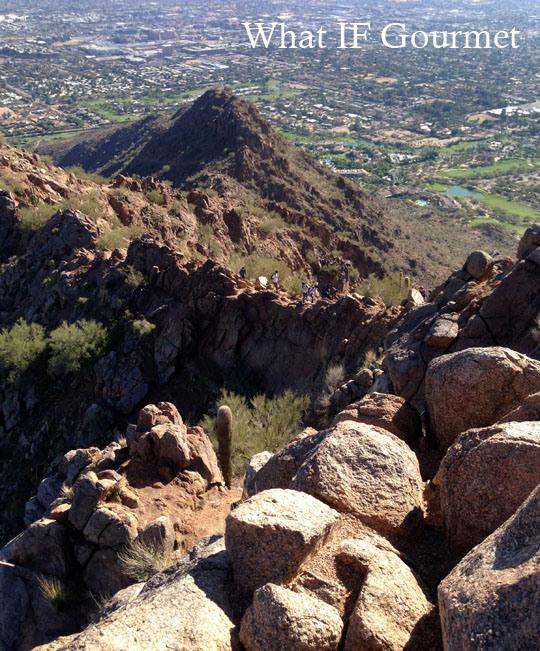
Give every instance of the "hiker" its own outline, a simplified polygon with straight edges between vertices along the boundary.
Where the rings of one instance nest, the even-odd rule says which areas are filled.
[[[271,281],[275,289],[275,290],[279,290],[280,288],[279,274],[277,270],[271,275]]]
[[[304,304],[308,301],[307,300],[309,292],[309,287],[307,283],[303,282],[302,285],[302,304]]]
[[[247,271],[245,267],[243,266],[242,266],[239,272],[239,275],[242,280],[245,280],[247,276]]]
[[[315,286],[313,285],[309,285],[308,288],[308,295],[311,300],[312,305],[313,304],[315,300]]]

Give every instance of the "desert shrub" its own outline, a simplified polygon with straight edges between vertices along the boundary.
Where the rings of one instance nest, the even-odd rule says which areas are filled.
[[[68,209],[78,211],[86,215],[96,221],[102,214],[104,210],[102,203],[100,201],[100,197],[97,191],[93,190],[90,192],[78,195],[65,200],[62,206],[64,209]]]
[[[280,215],[275,212],[272,212],[261,221],[259,225],[259,229],[263,234],[267,236],[276,231],[282,230],[287,227],[286,223]]]
[[[363,366],[370,368],[371,367],[380,365],[382,361],[381,357],[375,349],[371,348],[365,352],[363,362]]]
[[[22,229],[28,231],[37,230],[46,224],[49,220],[61,207],[44,203],[41,203],[36,206],[34,206],[18,209],[18,215]]]
[[[50,577],[42,575],[37,577],[38,588],[43,596],[56,610],[61,611],[63,610],[75,601],[76,597],[73,590],[67,583],[56,577]]]
[[[166,204],[166,200],[163,194],[157,189],[152,189],[154,190],[149,190],[144,193],[146,197],[151,203],[162,206]]]
[[[246,464],[253,455],[264,450],[274,452],[282,447],[302,430],[301,420],[303,413],[309,406],[309,397],[289,391],[272,398],[259,394],[249,400],[239,395],[223,390],[216,406],[228,405],[233,413],[232,462],[234,476],[241,476],[245,470]],[[216,420],[214,416],[206,415],[200,424],[210,436],[217,448],[216,429]]]
[[[167,553],[163,546],[157,543],[136,540],[127,547],[118,556],[123,572],[132,579],[138,582],[145,582],[153,576],[170,566],[172,562],[171,554]]]
[[[141,286],[145,282],[145,278],[143,274],[132,266],[128,264],[122,271],[125,277],[125,281],[128,286],[134,289]]]
[[[370,297],[380,297],[388,307],[400,305],[408,296],[409,290],[401,275],[395,274],[396,275],[387,276],[381,279],[374,275],[372,275],[360,282],[357,288],[358,293]]]
[[[51,332],[49,345],[51,353],[48,365],[49,373],[54,376],[65,375],[78,372],[82,366],[99,357],[104,353],[108,342],[108,335],[104,326],[96,321],[82,320],[75,323],[69,324],[65,322]]]
[[[143,230],[141,227],[133,226],[117,226],[106,232],[101,235],[97,242],[97,247],[102,250],[110,250],[126,248],[129,245],[130,241],[141,235]]]
[[[44,329],[41,325],[34,323],[29,324],[20,318],[11,328],[0,331],[0,366],[3,372],[7,374],[8,383],[16,383],[22,376],[37,360],[45,350],[47,346],[47,337]]]
[[[14,173],[6,169],[0,170],[0,189],[5,190],[14,194],[21,195],[24,191],[24,186],[17,177]]]
[[[331,365],[327,368],[325,376],[325,384],[328,391],[332,393],[344,383],[345,379],[345,371],[343,365],[339,364],[334,364],[336,365]]]
[[[139,337],[143,337],[148,335],[152,333],[155,329],[156,325],[143,318],[144,319],[139,319],[132,322],[132,327]]]
[[[98,184],[103,185],[107,184],[110,181],[98,173],[88,172],[79,166],[66,167],[66,171],[73,173],[77,177],[82,180],[90,181]],[[43,156],[40,157],[43,159]]]
[[[197,227],[197,238],[199,242],[207,247],[211,256],[216,257],[220,252],[219,246],[216,240],[214,232],[212,228],[209,224],[201,224],[199,223]]]

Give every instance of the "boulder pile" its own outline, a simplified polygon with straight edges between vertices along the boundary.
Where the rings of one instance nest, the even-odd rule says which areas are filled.
[[[50,603],[38,607],[31,576],[64,577],[77,562],[84,585],[102,588],[103,580],[117,593],[97,614],[91,626],[42,647],[43,651],[119,650],[142,651],[167,648],[207,651],[366,651],[477,651],[538,648],[540,633],[540,426],[538,421],[540,370],[530,305],[540,301],[540,268],[536,262],[535,236],[529,233],[520,249],[527,257],[513,268],[478,251],[434,296],[431,303],[412,309],[389,337],[385,365],[388,393],[371,389],[359,398],[354,391],[328,427],[308,428],[275,453],[263,451],[249,461],[240,500],[228,511],[221,536],[204,539],[164,571],[135,586],[129,586],[116,564],[122,549],[151,534],[168,540],[168,523],[142,520],[136,504],[141,498],[140,478],[151,476],[153,482],[177,486],[185,497],[184,507],[223,481],[211,445],[201,429],[185,427],[177,411],[168,403],[146,407],[127,432],[127,448],[114,443],[103,451],[81,449],[65,456],[28,506],[29,528],[2,551],[0,570],[1,642],[21,649],[6,622],[15,622],[27,635],[23,613],[52,607]],[[63,619],[43,637],[69,632]],[[509,317],[525,301],[519,328]],[[496,311],[492,299],[497,293],[507,299]],[[71,486],[70,499],[60,492]]]
[[[104,449],[93,448],[73,450],[58,459],[54,471],[41,482],[36,496],[29,500],[26,510],[27,528],[0,551],[0,604],[9,604],[9,608],[0,608],[0,641],[7,646],[17,639],[36,642],[53,634],[83,624],[82,609],[92,610],[92,600],[109,598],[135,582],[122,561],[124,550],[143,545],[158,548],[163,555],[174,558],[174,552],[190,544],[193,537],[173,509],[163,509],[164,498],[172,498],[181,505],[180,514],[200,508],[205,496],[222,485],[222,477],[212,445],[202,429],[186,427],[173,404],[160,403],[142,408],[137,424],[128,427],[125,441],[112,443]],[[72,590],[72,596],[50,595],[47,603],[47,586],[58,591]],[[14,588],[17,595],[17,616],[14,623],[11,612]],[[50,606],[54,600],[66,601],[56,608]]]

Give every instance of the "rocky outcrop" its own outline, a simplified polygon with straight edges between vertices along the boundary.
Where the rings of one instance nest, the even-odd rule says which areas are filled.
[[[412,570],[400,559],[398,554],[386,541],[351,539],[343,541],[337,557],[338,561],[362,574],[363,581],[359,596],[350,617],[345,642],[345,650],[369,649],[383,651],[400,651],[406,648],[430,648],[427,639],[429,627],[425,623],[433,612],[433,607],[426,595],[426,590]]]
[[[98,615],[93,624],[80,634],[67,639],[61,647],[66,651],[119,651],[125,649],[132,651],[157,651],[164,648],[173,648],[179,651],[235,651],[238,647],[233,620],[234,607],[230,600],[229,591],[231,583],[230,570],[222,539],[204,541],[186,558],[169,568],[167,573],[148,582],[137,596],[110,614]],[[46,644],[41,651],[50,649]]]
[[[235,584],[241,595],[249,595],[259,587],[269,582],[280,583],[291,579],[305,560],[324,542],[338,516],[335,511],[309,495],[292,490],[272,489],[255,495],[237,507],[227,518],[225,535],[226,545],[232,564]]]
[[[426,377],[426,400],[432,432],[442,450],[449,447],[460,433],[472,428],[486,426],[496,422],[528,396],[540,389],[540,362],[536,361],[509,349],[494,347],[487,348],[471,348],[435,359],[429,365]]]
[[[396,393],[416,403],[421,411],[424,407],[424,381],[429,362],[441,355],[475,347],[503,346],[536,358],[538,349],[536,318],[540,307],[540,276],[533,228],[524,237],[519,247],[518,258],[522,258],[515,266],[509,258],[490,260],[481,252],[475,252],[467,261],[463,269],[451,275],[445,283],[432,292],[428,303],[411,310],[389,334],[386,340],[386,365]],[[471,270],[478,276],[482,270],[484,274],[478,278],[472,275]],[[477,270],[476,262],[481,263]]]
[[[84,624],[82,613],[90,614],[93,610],[91,595],[100,595],[102,599],[117,593],[136,581],[124,563],[125,551],[140,545],[172,559],[173,549],[182,547],[183,541],[177,530],[189,536],[188,513],[204,505],[205,493],[213,486],[221,486],[222,479],[212,447],[202,429],[185,427],[174,405],[167,403],[146,406],[139,415],[138,424],[127,428],[128,448],[115,443],[102,450],[94,448],[71,451],[59,460],[53,473],[41,482],[37,495],[27,509],[29,527],[0,550],[0,561],[5,569],[1,581],[0,590],[6,605],[0,616],[0,631],[8,630],[0,640],[9,648],[18,637],[26,641],[19,649],[34,645],[50,636],[75,630]],[[162,514],[159,505],[166,504],[160,494],[168,491],[163,482],[168,484],[176,506],[182,504],[181,513],[169,508],[171,518]],[[10,615],[14,603],[18,604],[18,615],[14,620]],[[18,598],[9,597],[14,585]]]
[[[335,417],[334,424],[344,421],[354,421],[382,428],[410,444],[416,443],[422,434],[422,424],[419,414],[402,398],[396,395],[380,393],[372,393],[361,400],[350,405]]]
[[[0,431],[0,484],[15,512],[0,516],[0,539],[21,529],[23,504],[35,490],[30,476],[43,476],[54,458],[70,449],[106,445],[127,420],[132,420],[143,401],[156,392],[175,402],[190,422],[197,422],[213,403],[221,387],[229,382],[241,391],[258,391],[275,394],[290,389],[300,393],[311,393],[313,386],[323,383],[327,365],[338,362],[353,371],[366,349],[377,346],[400,310],[387,310],[382,301],[366,298],[343,297],[336,302],[322,301],[303,307],[284,293],[258,290],[214,262],[199,265],[149,237],[135,241],[126,252],[104,253],[95,246],[101,228],[83,215],[74,211],[61,214],[30,238],[25,254],[3,268],[0,274],[0,327],[22,318],[39,322],[50,330],[65,321],[97,320],[105,327],[115,348],[66,382],[60,378],[45,382],[32,381],[34,371],[41,379],[47,371],[43,364],[30,370],[21,385],[3,383],[0,395],[0,409],[3,427]],[[16,473],[16,458],[28,460]],[[32,438],[23,434],[32,429]]]
[[[343,623],[337,610],[315,598],[305,594],[299,594],[286,588],[268,583],[255,592],[253,602],[246,612],[241,622],[240,639],[247,651],[282,651],[287,648],[297,651],[337,651],[342,632]]]
[[[481,542],[515,512],[522,502],[540,482],[540,422],[510,422],[481,429],[471,430],[462,434],[446,454],[434,481],[440,488],[442,511],[449,540],[453,548],[463,554]]]
[[[413,520],[421,515],[423,485],[416,456],[406,444],[394,435],[380,428],[352,421],[343,421],[327,432],[320,443],[299,468],[291,484],[294,489],[309,493],[343,513],[351,513],[379,531],[406,530]]]
[[[465,557],[443,581],[439,587],[439,602],[445,647],[449,651],[470,651],[481,649],[496,651],[503,649],[516,650],[537,648],[540,626],[537,604],[540,587],[540,488],[537,488],[513,516]]]

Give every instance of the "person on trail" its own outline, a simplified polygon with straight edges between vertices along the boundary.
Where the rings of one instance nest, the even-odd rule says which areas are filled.
[[[315,286],[313,285],[309,285],[308,288],[308,295],[311,300],[312,305],[313,304],[315,300]]]
[[[271,281],[273,285],[276,290],[279,290],[280,288],[279,274],[277,270],[271,275]]]
[[[241,279],[245,280],[247,276],[247,271],[245,267],[243,266],[242,266],[239,272],[239,275]]]
[[[304,304],[307,302],[309,291],[309,287],[307,283],[303,282],[302,285],[302,304]]]

